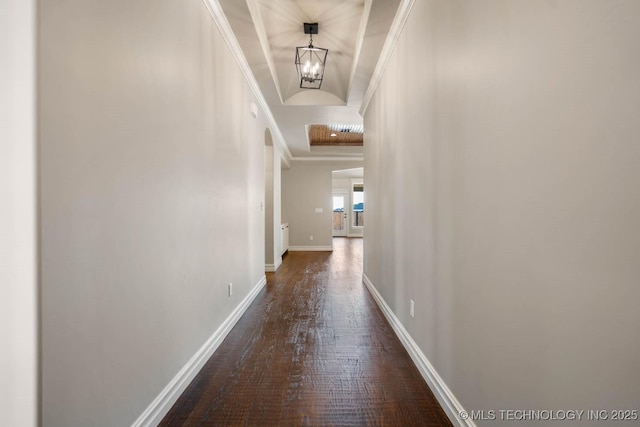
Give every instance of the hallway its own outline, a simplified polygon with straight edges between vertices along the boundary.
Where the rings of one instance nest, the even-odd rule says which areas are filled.
[[[162,426],[203,425],[215,426],[246,425],[275,426],[327,425],[348,426],[374,425],[403,426],[419,425],[436,426],[451,425],[406,352],[362,283],[363,239],[335,238],[333,252],[290,252],[276,273],[269,273],[267,285],[164,419]]]

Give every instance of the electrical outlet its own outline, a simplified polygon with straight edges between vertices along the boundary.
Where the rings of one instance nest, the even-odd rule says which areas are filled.
[[[228,288],[228,296],[231,297],[232,295],[232,290],[233,284],[231,283],[229,283]]]
[[[414,301],[412,300],[410,300],[410,314],[413,319],[414,317],[415,312],[414,309]]]
[[[313,241],[314,240],[314,236],[312,235],[310,235],[310,240]]]

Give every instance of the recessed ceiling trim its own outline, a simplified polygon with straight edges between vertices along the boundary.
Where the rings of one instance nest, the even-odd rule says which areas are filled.
[[[254,23],[260,44],[273,80],[281,103],[284,102],[275,63],[272,56],[269,41],[261,14],[259,11],[259,6],[256,0],[247,0],[247,5],[251,16]]]
[[[259,86],[235,35],[228,21],[218,0],[202,0],[209,11],[221,34],[243,74],[246,81],[265,115],[271,131],[272,135],[275,136],[275,140],[283,155],[284,162],[288,164],[293,158],[284,138],[266,100]]]
[[[369,84],[362,101],[361,107],[359,111],[360,115],[364,116],[367,108],[373,96],[379,85],[387,65],[394,51],[396,45],[408,18],[415,0],[402,0],[395,16],[384,44]]]
[[[352,64],[352,68],[350,74],[347,90],[346,100],[348,101],[350,99],[351,91],[356,72],[358,65],[367,25],[371,8],[372,0],[365,0],[363,13],[360,24],[356,41],[356,46],[354,54],[354,58]]]

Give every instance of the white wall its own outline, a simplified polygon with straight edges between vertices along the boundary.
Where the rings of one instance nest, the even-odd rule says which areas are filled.
[[[362,161],[341,161],[337,162],[319,161],[294,161],[290,168],[282,171],[282,221],[289,223],[290,231],[290,246],[297,247],[332,247],[332,170],[362,167]],[[316,213],[315,208],[322,208],[322,213]],[[314,239],[310,240],[311,235]]]
[[[271,136],[269,130],[265,134],[265,140],[269,145],[265,147],[265,201],[264,205],[265,209],[265,267],[266,271],[275,271],[282,262],[281,249],[282,249],[281,234],[281,155],[277,146],[273,145]]]
[[[0,411],[3,426],[38,426],[38,325],[36,194],[36,78],[35,74],[36,28],[36,2],[24,0],[3,0],[0,4],[0,356]]]
[[[338,192],[349,193],[350,191],[350,179],[346,178],[338,179],[333,178],[335,179],[332,179],[332,191],[334,192]]]
[[[583,0],[544,1],[417,1],[365,117],[365,186],[367,193],[367,227],[365,239],[365,272],[466,409],[636,409],[640,388],[639,285],[640,219],[640,155],[638,109],[640,102],[640,2]],[[409,299],[415,300],[416,318],[409,317]],[[539,422],[520,422],[518,426],[546,425]],[[500,425],[492,420],[477,425]]]
[[[274,149],[275,154],[273,160],[273,183],[274,187],[273,192],[273,214],[274,220],[273,224],[274,232],[274,262],[279,263],[283,262],[281,254],[282,250],[282,245],[281,226],[283,222],[282,219],[282,185],[281,181],[282,171],[282,155],[276,145]]]
[[[40,153],[43,345],[43,424],[49,426],[124,426],[132,423],[260,280],[264,271],[264,212],[259,208],[264,199],[264,113],[253,119],[248,108],[254,100],[240,70],[203,3],[199,0],[130,2],[119,0],[98,3],[74,0],[40,3],[39,17]],[[234,282],[233,297],[227,297],[227,283]]]
[[[280,233],[275,233],[274,226],[274,148],[272,144],[264,147],[265,192],[265,200],[264,204],[265,216],[265,269],[270,270],[275,268],[275,256],[276,252],[275,247],[274,236]],[[270,140],[270,134],[268,139]]]

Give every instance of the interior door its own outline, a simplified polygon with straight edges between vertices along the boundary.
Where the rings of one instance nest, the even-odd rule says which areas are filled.
[[[346,194],[333,194],[333,236],[347,236],[347,226],[348,222],[347,218],[348,214],[348,209],[346,205]]]

